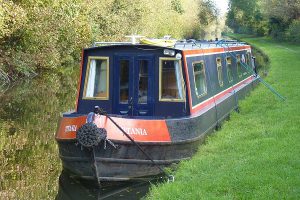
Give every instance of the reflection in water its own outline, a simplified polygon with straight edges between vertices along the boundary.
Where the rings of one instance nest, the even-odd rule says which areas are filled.
[[[57,124],[61,113],[70,109],[74,109],[77,92],[78,70],[72,70],[69,69],[62,74],[46,74],[16,86],[3,93],[0,94],[0,199],[68,199],[125,199],[138,199],[143,196],[147,192],[149,184],[141,183],[123,183],[113,187],[104,184],[100,190],[93,184],[76,180],[69,177],[63,172],[58,180],[61,170],[61,162],[59,158],[57,145],[54,136],[57,128]]]
[[[133,200],[142,198],[148,192],[150,184],[149,182],[120,182],[116,183],[116,182],[112,183],[110,182],[106,183],[102,183],[100,190],[95,182],[86,181],[73,178],[67,173],[63,171],[59,179],[59,190],[57,195],[56,200],[83,200],[81,199],[90,200],[113,200],[124,199]]]
[[[11,88],[4,93],[0,93],[0,199],[54,199],[57,194],[58,188],[57,184],[59,175],[61,171],[61,164],[58,155],[57,145],[54,136],[57,127],[57,123],[61,112],[74,108],[75,104],[78,70],[71,70],[72,68],[64,71],[64,76],[60,74],[46,74],[31,80],[22,82],[22,83]]]

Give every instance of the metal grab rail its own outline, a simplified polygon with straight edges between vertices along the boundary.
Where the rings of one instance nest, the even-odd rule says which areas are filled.
[[[94,42],[93,45],[93,47],[102,46],[117,45],[129,45],[133,43],[129,42]]]

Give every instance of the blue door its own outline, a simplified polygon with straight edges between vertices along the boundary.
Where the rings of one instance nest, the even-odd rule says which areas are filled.
[[[153,56],[141,56],[123,55],[115,56],[114,68],[116,73],[114,73],[114,78],[116,85],[114,89],[114,95],[115,99],[114,106],[115,113],[118,114],[132,116],[149,116],[153,114],[153,83],[153,64]]]

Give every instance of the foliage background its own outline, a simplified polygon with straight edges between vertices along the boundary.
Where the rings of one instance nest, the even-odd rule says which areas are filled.
[[[201,38],[209,37],[214,38],[220,32],[215,28],[207,29],[216,25],[217,19],[214,7],[210,0],[154,0],[150,1],[146,0],[103,0],[99,1],[93,0],[0,0],[0,69],[9,74],[30,75],[33,71],[50,70],[61,70],[80,59],[80,53],[82,48],[89,46],[95,41],[125,41],[125,35],[138,34],[150,37],[161,37],[165,35],[170,35],[174,38]],[[203,16],[202,12],[207,14],[211,17],[205,21],[201,20]]]
[[[170,35],[174,38],[205,38],[212,39],[220,33],[217,12],[210,0],[103,0],[99,1],[93,0],[0,0],[0,162],[0,199],[54,199],[58,191],[58,177],[61,171],[61,162],[58,156],[58,150],[54,137],[60,112],[72,109],[75,103],[77,81],[81,49],[89,46],[95,41],[125,41],[125,35],[138,34],[150,37],[161,37],[165,35]],[[16,87],[12,87],[3,93],[1,88],[3,77],[30,77],[37,72],[41,75],[33,80],[27,78]]]
[[[276,39],[285,41],[289,41],[293,42],[300,43],[300,0],[250,0],[252,1],[244,0],[229,0],[229,11],[227,15],[226,24],[228,26],[236,33],[240,33],[253,34],[260,36],[270,36]]]

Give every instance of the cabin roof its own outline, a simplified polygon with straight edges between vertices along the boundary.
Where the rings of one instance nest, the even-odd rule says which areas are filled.
[[[216,41],[198,40],[183,40],[181,41],[177,41],[175,44],[174,48],[180,50],[188,50],[205,49],[218,48],[231,47],[235,47],[244,46],[247,44],[244,42],[239,42],[235,40],[224,40]]]
[[[95,45],[91,47],[85,48],[85,50],[102,49],[108,48],[106,49],[115,48],[134,48],[143,50],[156,49],[174,49],[176,48],[169,47],[165,47],[154,45],[141,44],[137,43],[137,44],[126,43],[120,44],[122,43],[116,43],[112,42],[114,43],[107,43],[99,45]],[[178,49],[176,50],[180,50],[182,49]]]
[[[183,50],[181,51],[187,50],[208,49],[216,48],[237,47],[248,45],[244,42],[240,42],[236,40],[222,40],[216,41],[198,40],[190,39],[188,40],[177,40],[173,46],[169,47],[158,45],[153,45],[137,43],[133,44],[130,42],[95,42],[93,46],[87,49],[109,48],[116,47],[128,47],[147,48],[166,49]]]

